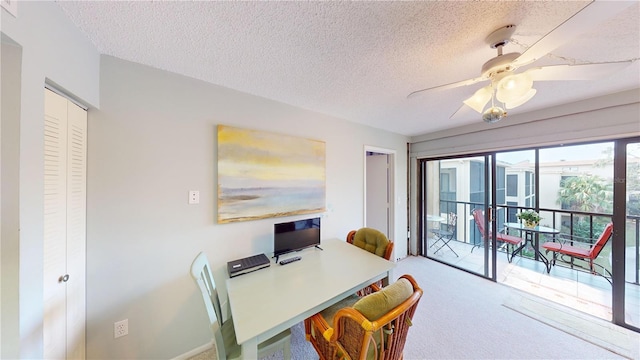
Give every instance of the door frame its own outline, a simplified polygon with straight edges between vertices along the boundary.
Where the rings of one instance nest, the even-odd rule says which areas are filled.
[[[612,237],[612,276],[613,280],[612,289],[612,323],[639,332],[640,328],[635,324],[627,323],[625,311],[626,307],[626,285],[625,287],[626,271],[626,225],[627,211],[626,207],[627,201],[627,145],[633,143],[640,143],[640,137],[634,137],[614,140],[614,201],[613,215],[612,219],[614,224],[626,224],[622,226],[615,225]]]
[[[496,171],[495,167],[497,154],[489,152],[463,155],[417,158],[417,201],[418,205],[417,212],[417,240],[416,247],[418,255],[426,257],[430,259],[479,276],[487,279],[496,282],[497,267],[496,224],[494,220],[496,197]],[[482,164],[484,180],[482,207],[485,213],[485,233],[483,237],[483,245],[481,249],[483,253],[483,268],[481,272],[475,271],[462,267],[458,264],[444,261],[437,257],[432,256],[428,250],[428,238],[429,234],[427,218],[429,198],[428,186],[434,186],[440,189],[439,185],[428,184],[429,180],[429,162],[438,162],[437,176],[432,176],[438,182],[440,178],[440,161],[446,160],[467,159],[482,158]],[[488,237],[491,232],[492,238]]]

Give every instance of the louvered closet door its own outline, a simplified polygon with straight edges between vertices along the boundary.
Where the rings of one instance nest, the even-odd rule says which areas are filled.
[[[86,161],[87,139],[87,112],[68,100],[68,118],[67,175],[67,241],[66,258],[67,272],[70,276],[66,288],[67,300],[67,359],[81,359],[85,358],[86,280]]]
[[[48,359],[85,359],[85,295],[86,223],[86,112],[65,98],[45,89],[44,150],[44,318],[43,324],[44,344],[44,357]]]
[[[60,280],[66,273],[66,203],[67,199],[66,190],[67,154],[66,148],[67,140],[67,100],[46,89],[45,91],[44,178],[44,315],[43,323],[44,340],[44,357],[48,359],[66,359],[66,284]]]

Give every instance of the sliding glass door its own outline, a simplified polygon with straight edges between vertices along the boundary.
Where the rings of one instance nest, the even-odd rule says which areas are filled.
[[[623,266],[618,266],[613,270],[623,272],[624,276],[615,277],[623,286],[614,286],[614,322],[627,325],[636,331],[640,330],[640,284],[640,139],[635,138],[624,141],[619,141],[616,148],[616,157],[621,165],[617,168],[624,169],[624,183],[620,181],[616,182],[616,190],[624,188],[624,196],[616,196],[616,201],[624,202],[626,206],[620,207],[625,212],[617,211],[619,208],[614,209],[614,223],[624,223],[624,231],[616,232],[614,238],[613,259],[624,259],[624,261],[613,262],[613,266],[618,263],[623,263]],[[616,178],[622,174],[616,172]],[[621,299],[622,304],[615,299]]]
[[[640,137],[591,143],[544,147],[512,151],[418,160],[419,179],[418,250],[423,256],[505,284],[637,331],[640,327],[640,207]],[[555,256],[544,246],[554,242],[588,250],[588,256]],[[536,231],[519,228],[521,221],[517,215],[524,210],[535,210],[542,218]],[[607,224],[612,222],[614,226],[613,235],[601,246],[596,243]],[[516,252],[507,239],[520,246]]]
[[[421,160],[419,165],[421,206],[420,211],[419,236],[420,242],[419,247],[421,255],[495,280],[495,247],[491,246],[492,240],[489,235],[492,226],[489,208],[494,201],[495,192],[492,188],[493,182],[492,157],[488,155]]]

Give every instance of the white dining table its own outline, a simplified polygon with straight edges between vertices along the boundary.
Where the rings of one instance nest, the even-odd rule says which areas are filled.
[[[257,350],[258,344],[352,294],[366,286],[379,280],[386,284],[392,277],[394,263],[339,239],[323,240],[320,246],[323,250],[316,248],[307,248],[290,256],[301,256],[301,260],[284,265],[273,263],[269,267],[250,273],[228,279],[226,283],[230,307],[235,326],[236,338],[242,349],[242,359],[257,359]]]

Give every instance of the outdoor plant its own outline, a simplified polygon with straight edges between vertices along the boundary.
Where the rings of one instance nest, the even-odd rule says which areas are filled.
[[[517,218],[523,221],[524,221],[526,226],[534,226],[539,223],[539,222],[542,218],[540,216],[536,211],[532,210],[524,210],[517,214],[516,215]]]

